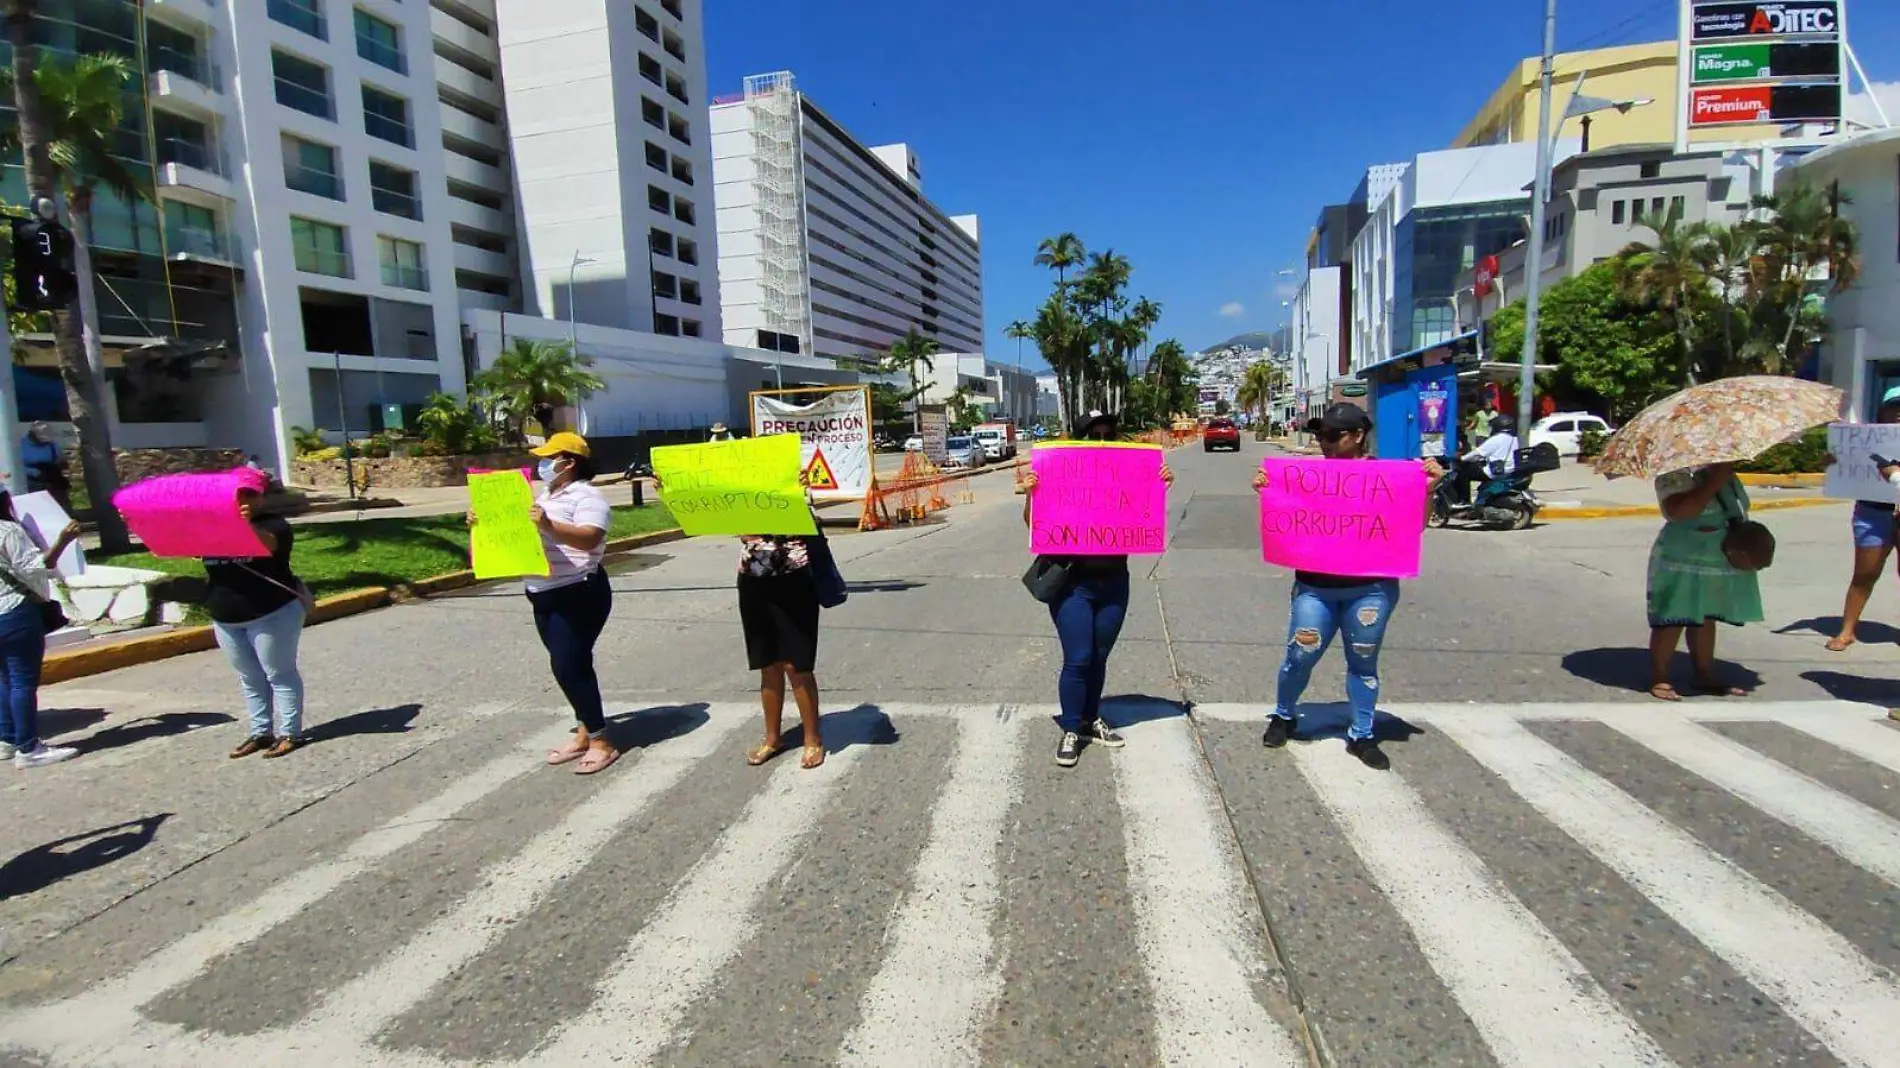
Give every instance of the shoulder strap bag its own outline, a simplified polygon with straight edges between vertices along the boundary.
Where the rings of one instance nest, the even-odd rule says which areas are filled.
[[[240,563],[235,565],[256,577],[291,594],[304,608],[306,625],[311,621],[316,607],[314,595],[307,583],[300,579],[295,579],[294,586],[283,583],[244,564]]]
[[[1050,556],[1039,555],[1031,563],[1022,578],[1023,585],[1034,599],[1045,604],[1052,604],[1060,600],[1068,591],[1071,577],[1071,568],[1069,563]]]
[[[1727,529],[1721,546],[1724,556],[1731,567],[1741,572],[1758,572],[1772,567],[1776,546],[1772,533],[1764,524],[1748,519],[1731,483],[1718,491],[1718,499],[1727,517]]]
[[[0,567],[0,580],[10,586],[28,602],[37,606],[40,615],[44,633],[51,634],[67,627],[70,622],[58,600],[46,598],[28,585],[8,568]]]

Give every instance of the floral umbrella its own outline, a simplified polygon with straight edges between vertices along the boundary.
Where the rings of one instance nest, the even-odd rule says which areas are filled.
[[[1780,376],[1751,376],[1719,380],[1685,389],[1651,405],[1615,433],[1596,462],[1596,471],[1608,477],[1652,478],[1676,470],[1717,463],[1746,461],[1819,425],[1838,420],[1843,398],[1841,389]]]

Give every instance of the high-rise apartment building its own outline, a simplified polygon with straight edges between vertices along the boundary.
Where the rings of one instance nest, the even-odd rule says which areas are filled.
[[[721,336],[719,280],[714,252],[713,183],[700,0],[494,0],[499,15],[501,64],[505,80],[509,142],[523,227],[521,253],[527,311],[544,316],[669,335],[717,339]]]
[[[464,310],[513,311],[643,331],[719,338],[700,0],[43,0],[33,30],[51,57],[104,52],[124,56],[136,74],[120,139],[130,171],[148,187],[129,199],[100,190],[92,249],[118,447],[239,447],[286,466],[292,427],[361,433],[381,427],[387,407],[419,404],[434,392],[461,393],[473,368],[465,354]],[[32,417],[59,418],[64,398],[53,378],[50,337],[27,337],[30,395]],[[25,186],[18,165],[0,171],[0,196],[23,207]]]
[[[720,296],[725,342],[734,345],[847,359],[881,354],[912,329],[935,340],[945,352],[980,352],[984,344],[979,225],[975,215],[950,217],[924,196],[919,161],[905,144],[868,148],[797,90],[789,72],[747,78],[744,95],[715,101],[711,110]]]

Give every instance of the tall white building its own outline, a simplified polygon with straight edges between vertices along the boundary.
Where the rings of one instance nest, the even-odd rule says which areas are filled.
[[[721,337],[701,0],[494,0],[499,22],[499,49],[521,233],[520,252],[525,311],[540,316],[668,335],[717,339]]]
[[[906,145],[867,148],[797,90],[789,72],[747,78],[743,96],[715,101],[710,114],[717,217],[720,314],[727,344],[839,358],[879,354],[912,329],[936,340],[945,352],[980,352],[984,343],[979,230],[976,216],[948,216],[923,195],[921,167]]]

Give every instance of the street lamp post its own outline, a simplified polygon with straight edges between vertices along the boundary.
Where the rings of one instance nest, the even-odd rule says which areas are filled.
[[[570,263],[568,283],[569,322],[570,328],[570,349],[578,357],[575,276],[576,268],[583,264],[594,264],[597,260],[582,256],[576,249]]]
[[[1540,78],[1541,93],[1536,171],[1526,260],[1525,327],[1519,378],[1518,417],[1519,433],[1526,433],[1532,422],[1544,247],[1544,232],[1557,136],[1551,129],[1557,0],[1546,0]],[[1649,98],[1614,101],[1580,95],[1584,78],[1580,76],[1560,122],[1611,109],[1624,113],[1655,101]]]

